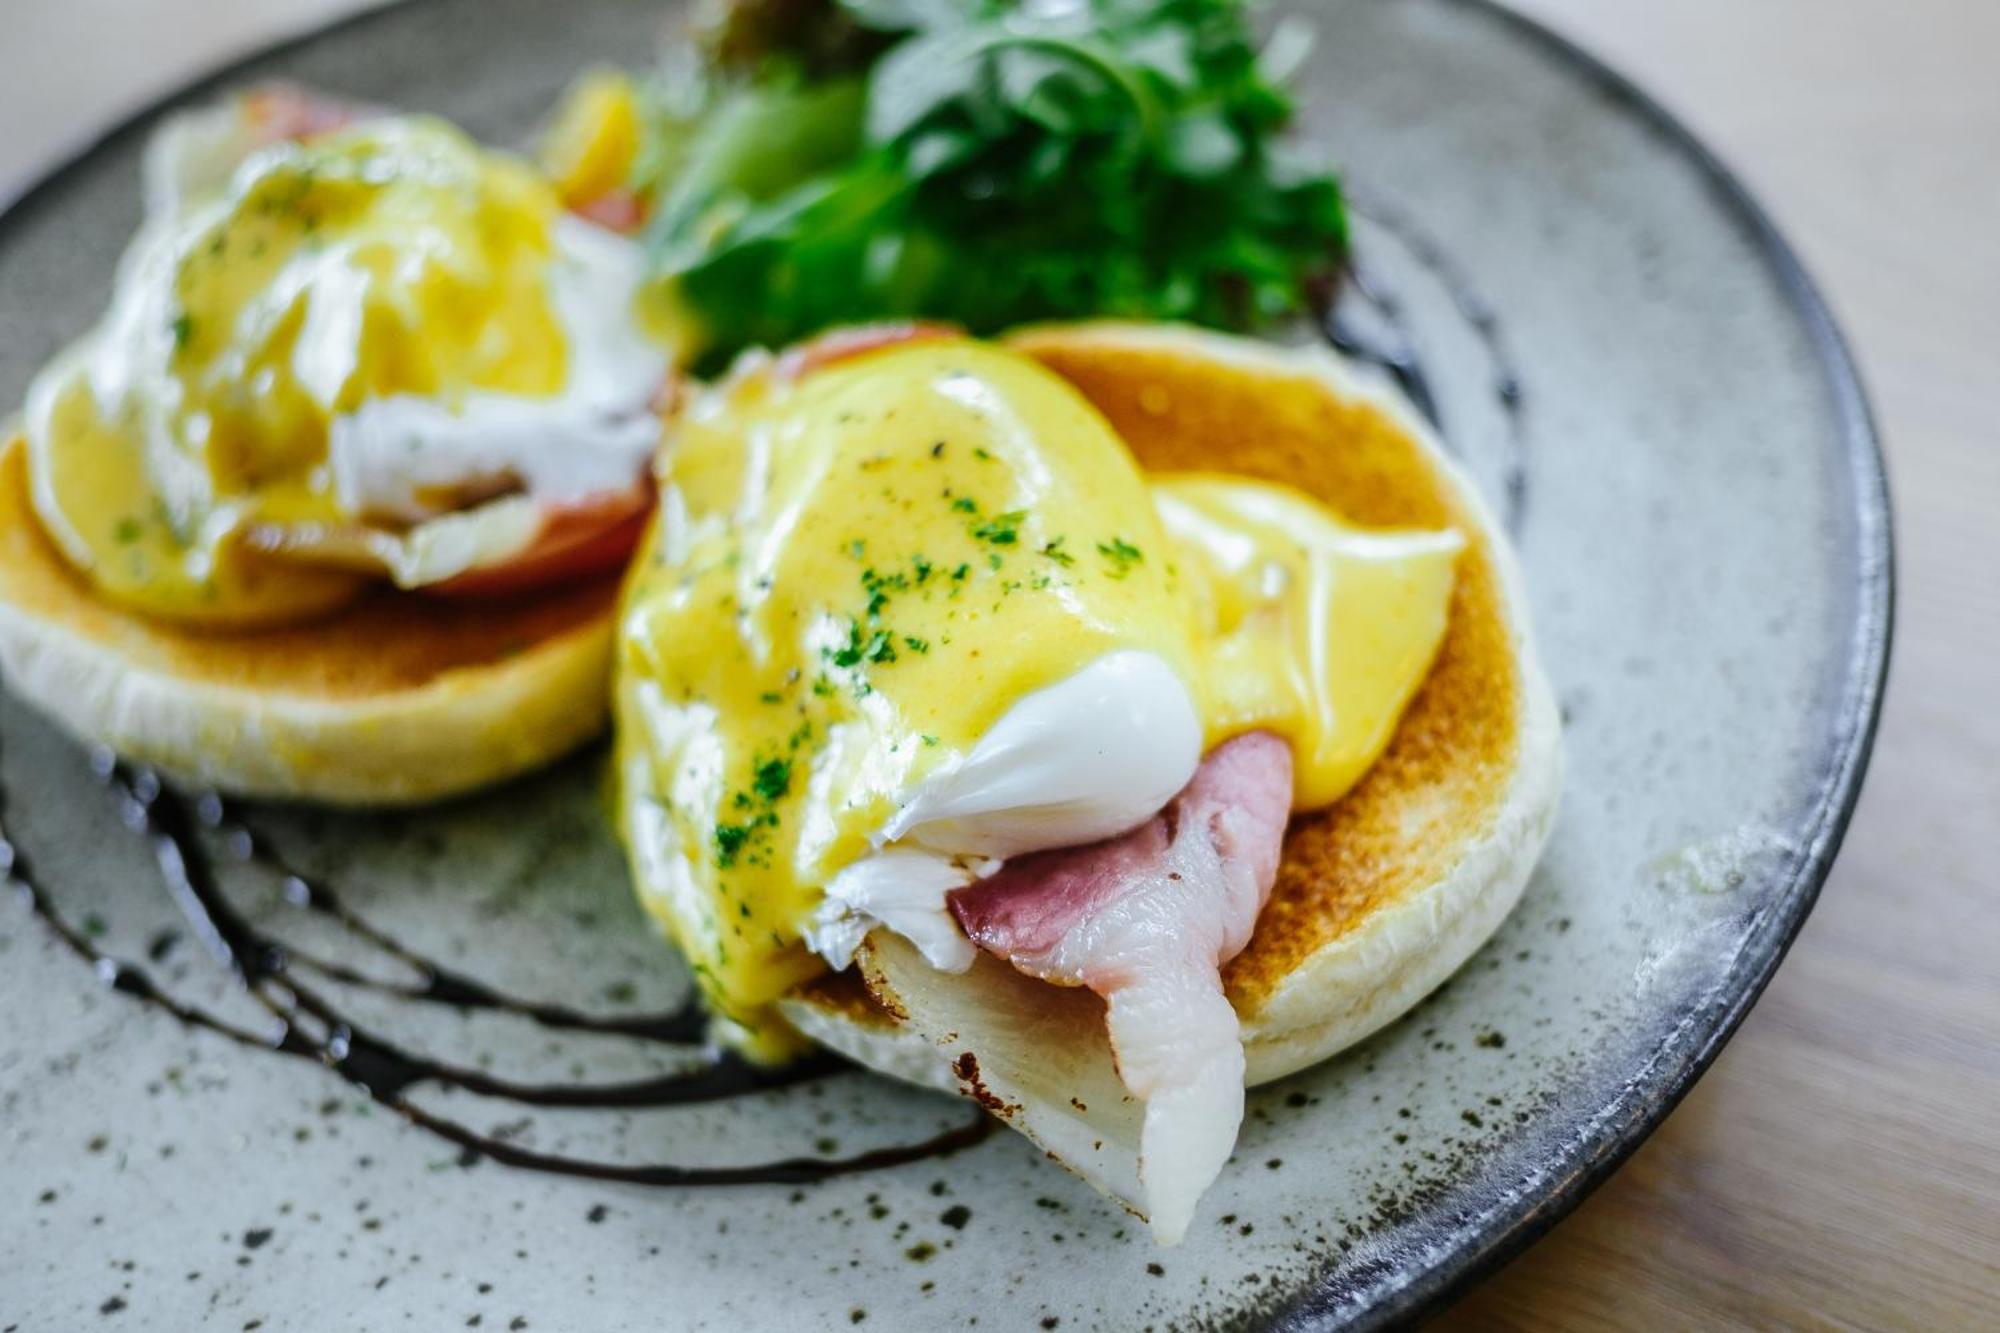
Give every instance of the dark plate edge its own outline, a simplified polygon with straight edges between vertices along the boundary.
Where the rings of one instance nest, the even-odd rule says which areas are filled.
[[[1394,1275],[1358,1290],[1326,1284],[1289,1303],[1270,1321],[1289,1330],[1376,1329],[1411,1326],[1429,1319],[1546,1234],[1610,1176],[1672,1112],[1719,1055],[1772,978],[1816,903],[1852,819],[1880,718],[1889,663],[1894,610],[1894,559],[1890,494],[1876,421],[1853,353],[1818,285],[1758,199],[1732,169],[1670,110],[1621,72],[1568,37],[1499,0],[1450,0],[1506,24],[1582,74],[1608,98],[1623,104],[1676,148],[1704,179],[1722,209],[1744,229],[1813,346],[1837,420],[1855,507],[1854,627],[1838,697],[1831,702],[1831,736],[1801,847],[1772,906],[1754,923],[1728,975],[1699,1002],[1652,1063],[1627,1082],[1617,1100],[1602,1111],[1595,1136],[1574,1146],[1554,1187],[1494,1208],[1473,1222],[1472,1236],[1441,1261],[1406,1279]]]
[[[1754,243],[1815,347],[1842,431],[1855,498],[1860,583],[1845,688],[1809,839],[1781,894],[1777,915],[1758,922],[1729,975],[1709,999],[1721,994],[1719,1016],[1701,1008],[1685,1025],[1711,1024],[1672,1069],[1648,1068],[1603,1115],[1621,1123],[1579,1152],[1567,1177],[1535,1199],[1488,1213],[1469,1243],[1415,1277],[1373,1294],[1308,1292],[1276,1317],[1288,1327],[1377,1329],[1421,1322],[1542,1237],[1608,1178],[1673,1110],[1715,1059],[1768,984],[1815,904],[1852,817],[1879,722],[1893,630],[1894,572],[1890,497],[1877,426],[1852,352],[1817,285],[1763,207],[1733,171],[1669,110],[1620,72],[1567,37],[1498,0],[1451,0],[1494,16],[1582,72],[1608,96],[1627,105],[1690,160]],[[355,11],[233,56],[72,144],[12,193],[0,195],[0,231],[43,193],[104,149],[172,107],[209,94],[256,64],[420,0],[378,0]]]

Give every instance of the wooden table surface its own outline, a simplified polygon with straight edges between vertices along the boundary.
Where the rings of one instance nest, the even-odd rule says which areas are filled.
[[[1882,731],[1860,810],[1819,907],[1778,977],[1719,1062],[1654,1139],[1568,1221],[1444,1317],[1444,1328],[1755,1327],[2000,1328],[2000,880],[1990,863],[2000,832],[2000,591],[1990,537],[2000,526],[2000,1],[1983,0],[1517,0],[1633,75],[1693,124],[1759,191],[1823,284],[1856,345],[1885,429],[1896,506],[1899,570],[1895,662]],[[10,72],[0,84],[0,194],[91,126],[229,53],[357,4],[357,0],[10,0],[0,38]]]

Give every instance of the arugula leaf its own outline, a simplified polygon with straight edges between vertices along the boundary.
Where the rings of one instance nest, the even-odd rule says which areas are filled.
[[[1245,327],[1299,311],[1307,284],[1336,270],[1346,242],[1344,206],[1332,175],[1301,162],[1276,141],[1293,107],[1274,74],[1301,57],[1295,28],[1262,53],[1252,40],[1242,0],[1075,0],[1064,7],[1027,0],[737,0],[735,45],[756,57],[709,67],[702,113],[659,134],[686,140],[655,184],[650,254],[656,279],[699,321],[713,363],[752,343],[786,343],[833,323],[915,316],[949,319],[980,333],[1032,319],[1103,314]]]

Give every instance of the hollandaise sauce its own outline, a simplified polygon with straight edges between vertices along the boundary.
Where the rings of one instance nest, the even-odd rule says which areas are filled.
[[[1293,744],[1295,810],[1319,809],[1345,793],[1384,750],[1406,705],[1427,673],[1446,629],[1455,562],[1465,543],[1456,531],[1373,532],[1354,528],[1296,491],[1232,477],[1179,474],[1160,478],[1152,488],[1191,609],[1208,743],[1253,730],[1271,730]]]
[[[1248,730],[1274,730],[1295,746],[1299,808],[1335,800],[1379,754],[1441,641],[1460,538],[1452,533],[1361,533],[1291,490],[1221,477],[1147,478],[1101,416],[1055,374],[1016,353],[967,341],[941,341],[879,351],[795,379],[767,369],[742,374],[686,414],[664,455],[660,528],[632,573],[623,614],[617,692],[621,817],[643,903],[670,929],[721,1018],[726,1038],[759,1058],[783,1057],[795,1040],[769,1006],[825,967],[806,934],[830,880],[894,840],[899,812],[958,770],[1016,707],[1115,652],[1159,663],[1199,720],[1203,749]],[[1117,772],[1114,755],[1107,783],[1143,783],[1148,774]],[[930,852],[974,850],[973,837]]]

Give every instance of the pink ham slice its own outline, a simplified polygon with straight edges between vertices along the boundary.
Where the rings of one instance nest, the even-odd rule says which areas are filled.
[[[1138,1170],[1154,1233],[1169,1244],[1183,1234],[1198,1199],[1229,1157],[1242,1116],[1244,1063],[1237,1016],[1223,993],[1218,968],[1244,948],[1276,877],[1293,789],[1290,747],[1266,732],[1225,741],[1205,758],[1187,787],[1156,817],[1120,837],[1092,845],[1031,854],[1011,860],[994,876],[949,895],[951,910],[972,941],[1025,974],[1059,985],[1087,987],[1106,1001],[1106,1025],[1120,1080],[1145,1106]]]

